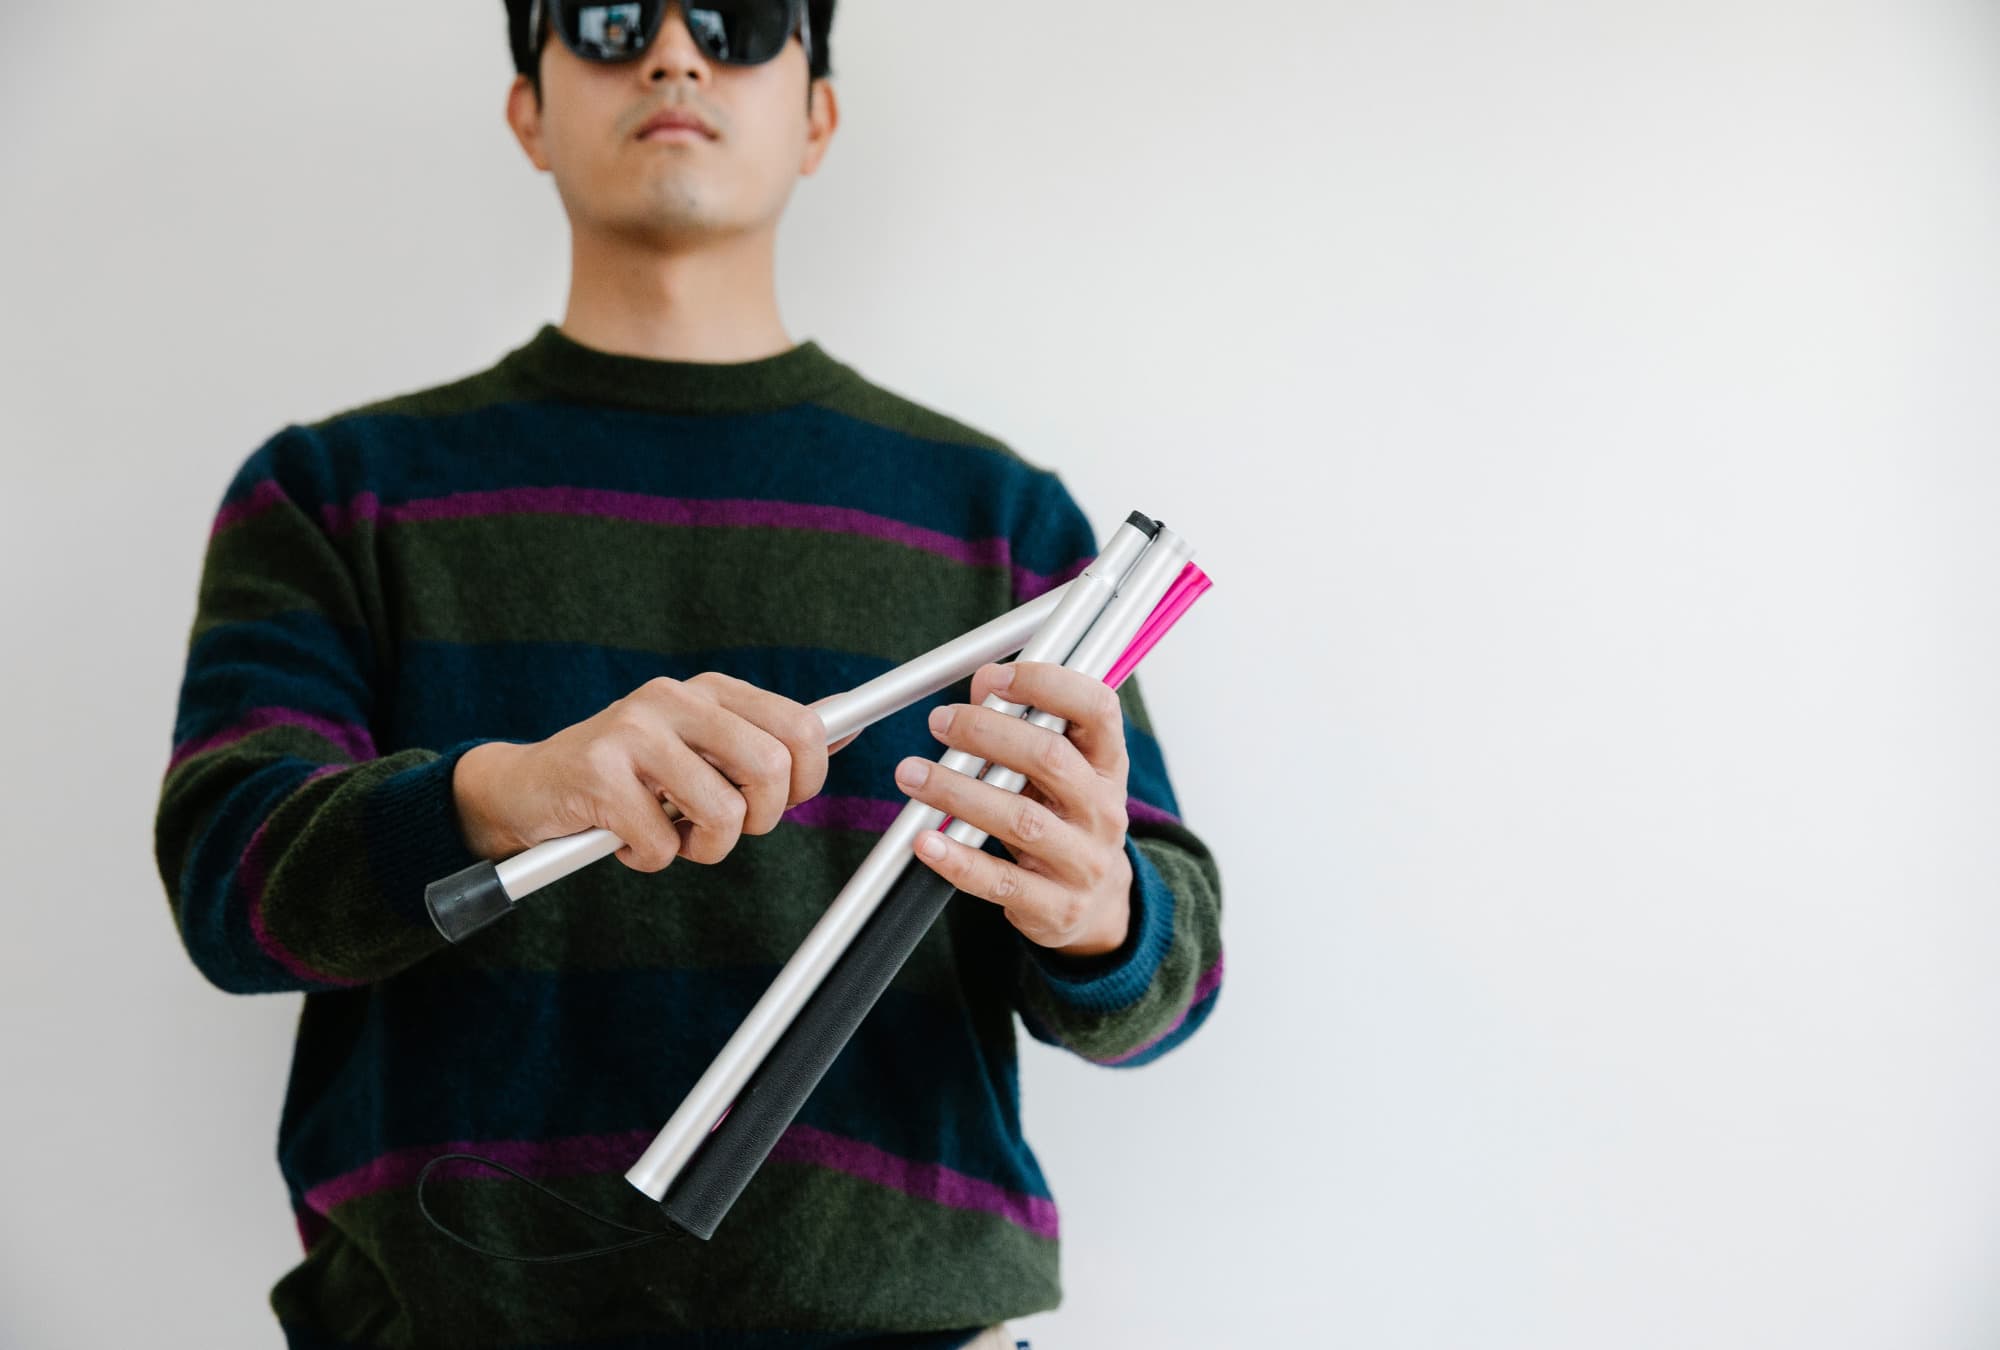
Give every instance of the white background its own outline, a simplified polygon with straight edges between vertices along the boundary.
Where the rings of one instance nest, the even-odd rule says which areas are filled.
[[[1155,1065],[1114,1072],[1027,1044],[1023,1109],[1063,1213],[1065,1304],[1016,1325],[1040,1349],[1334,1345],[1374,1350],[1993,1346],[2000,1337],[2000,1175],[1995,526],[2000,407],[2000,18],[1989,4],[1732,0],[1006,6],[847,0],[832,43],[844,121],[820,174],[799,184],[780,238],[780,302],[790,333],[1058,468],[1102,529],[1138,506],[1188,533],[1217,584],[1147,664],[1149,695],[1186,814],[1223,865],[1228,979],[1209,1025]],[[180,951],[149,847],[208,518],[233,467],[277,426],[480,369],[562,311],[567,233],[551,182],[525,163],[500,117],[509,67],[498,0],[220,7],[103,2],[7,7],[0,31],[0,367],[6,903],[0,937],[0,1346],[275,1346],[266,1290],[298,1255],[272,1148],[298,998],[218,993]]]

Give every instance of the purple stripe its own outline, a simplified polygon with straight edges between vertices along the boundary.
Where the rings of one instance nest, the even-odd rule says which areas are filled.
[[[1057,572],[1046,575],[1012,563],[1010,541],[1003,537],[970,540],[858,509],[766,499],[667,498],[643,494],[557,485],[465,492],[408,500],[385,508],[375,492],[362,491],[346,504],[322,504],[319,515],[330,534],[348,532],[362,522],[425,521],[516,513],[588,515],[649,523],[693,526],[799,528],[874,537],[920,549],[969,565],[1008,567],[1016,604],[1024,603],[1079,575],[1095,556],[1079,557]],[[210,536],[283,500],[284,494],[274,480],[264,480],[244,497],[218,511]]]
[[[174,749],[167,766],[169,772],[190,757],[230,744],[261,730],[280,725],[297,726],[311,731],[338,747],[353,760],[373,759],[377,754],[369,729],[356,724],[335,722],[301,710],[278,706],[261,706],[250,709],[238,722],[206,737],[191,738]]]
[[[1075,578],[1096,558],[1094,554],[1077,559],[1057,572],[1047,575],[1036,573],[1017,565],[1012,568],[1015,599],[1016,605],[1025,603],[1053,588]]]
[[[1115,1055],[1104,1057],[1091,1057],[1093,1062],[1106,1065],[1116,1064],[1134,1057],[1155,1045],[1182,1025],[1194,1008],[1219,988],[1223,972],[1223,954],[1219,951],[1216,960],[1198,980],[1188,1003],[1169,1025],[1157,1034],[1139,1045]]]
[[[940,1165],[908,1160],[865,1143],[794,1123],[781,1136],[769,1157],[774,1161],[799,1162],[831,1168],[909,1194],[955,1208],[992,1212],[1043,1238],[1055,1239],[1058,1234],[1057,1210],[1053,1200],[1009,1189]]]
[[[248,494],[220,508],[212,522],[210,538],[223,531],[269,508],[285,498],[283,491],[274,479],[266,479],[258,482]]]
[[[1011,566],[1011,544],[1005,537],[970,540],[859,509],[767,499],[683,498],[570,486],[555,485],[460,492],[383,506],[372,494],[359,494],[346,508],[328,507],[321,512],[330,529],[344,529],[363,519],[414,523],[502,514],[565,514],[629,520],[646,524],[725,528],[752,527],[801,529],[878,538],[975,566]]]
[[[545,1140],[460,1141],[404,1148],[381,1155],[359,1167],[310,1188],[304,1196],[309,1209],[323,1215],[352,1200],[392,1188],[413,1185],[424,1164],[443,1152],[475,1152],[539,1179],[627,1170],[652,1139],[654,1131],[634,1131],[612,1134],[561,1137]],[[437,1178],[497,1178],[505,1175],[465,1159],[453,1159],[440,1163],[430,1174]]]
[[[1128,820],[1179,825],[1183,822],[1180,817],[1171,812],[1133,796],[1128,796],[1126,804]]]
[[[907,804],[907,799],[885,800],[868,797],[819,795],[786,809],[783,820],[809,827],[851,829],[877,832],[886,831]]]
[[[656,1132],[648,1130],[536,1140],[462,1141],[405,1148],[381,1155],[360,1167],[312,1187],[304,1194],[308,1210],[323,1216],[346,1202],[391,1188],[413,1185],[422,1166],[441,1153],[459,1152],[478,1153],[538,1179],[569,1175],[592,1175],[626,1171],[651,1142]],[[1058,1235],[1054,1201],[1005,1188],[938,1164],[915,1162],[853,1139],[793,1123],[777,1141],[769,1160],[820,1166],[952,1207],[993,1212],[1043,1237]],[[463,1159],[449,1159],[431,1170],[434,1178],[503,1178],[504,1174]]]
[[[342,533],[352,529],[359,521],[366,520],[372,523],[379,520],[381,513],[379,497],[373,491],[365,491],[356,495],[344,508],[338,503],[323,504],[320,510],[323,523],[330,534]]]
[[[236,868],[238,883],[245,895],[249,925],[258,945],[268,957],[297,978],[341,986],[354,986],[365,982],[331,976],[315,970],[290,952],[268,929],[263,914],[264,891],[267,878],[267,865],[262,846],[266,829],[279,808],[274,808],[251,835]],[[307,775],[285,800],[316,779],[352,766],[343,764],[330,764],[317,768]]]

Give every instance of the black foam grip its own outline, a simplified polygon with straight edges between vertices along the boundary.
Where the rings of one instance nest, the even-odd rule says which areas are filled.
[[[443,936],[455,944],[510,912],[514,904],[502,885],[493,861],[481,861],[456,873],[429,883],[426,888],[425,903],[434,924]]]
[[[956,891],[953,884],[913,857],[849,946],[753,1074],[721,1120],[678,1175],[660,1204],[671,1221],[698,1237],[708,1240],[848,1041]]]

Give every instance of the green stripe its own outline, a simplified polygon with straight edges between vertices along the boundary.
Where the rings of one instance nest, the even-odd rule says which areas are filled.
[[[880,836],[863,831],[817,828],[782,822],[766,836],[744,836],[722,861],[708,866],[681,857],[656,873],[641,873],[612,858],[594,864],[522,899],[514,913],[461,946],[432,958],[479,969],[548,972],[779,966],[788,961]],[[891,986],[958,1005],[968,996],[957,961],[1000,961],[1005,937],[986,927],[940,921],[931,928]],[[989,901],[960,896],[954,906],[991,905]],[[959,952],[967,943],[980,950]]]
[[[541,392],[518,377],[511,367],[495,367],[437,386],[385,397],[335,411],[307,425],[314,430],[323,430],[343,418],[382,414],[420,416],[445,416],[473,412],[493,405],[542,397]]]
[[[580,642],[666,653],[685,647],[780,646],[823,647],[899,661],[980,625],[1011,606],[1011,582],[1005,567],[973,566],[883,539],[784,528],[671,526],[596,517],[516,515],[400,524],[384,531],[381,549],[399,575],[407,607],[401,637],[459,642],[514,641]]]
[[[356,584],[338,550],[316,528],[302,529],[297,507],[279,503],[214,535],[207,549],[198,594],[197,614],[190,630],[190,644],[220,625],[264,618],[286,611],[309,607],[319,610],[331,623],[358,628],[366,623]]]
[[[798,1163],[774,1162],[762,1168],[708,1242],[680,1233],[632,1249],[552,1266],[501,1262],[468,1251],[422,1222],[409,1187],[363,1196],[336,1210],[338,1224],[270,1292],[277,1317],[334,1335],[393,1348],[562,1342],[587,1325],[595,1338],[659,1331],[842,1326],[887,1331],[980,1326],[1055,1308],[1061,1300],[1057,1245],[989,1212],[951,1208],[838,1172]],[[587,1221],[513,1178],[427,1180],[423,1198],[439,1220],[475,1243],[510,1251],[556,1253],[607,1244],[630,1236]],[[551,1179],[550,1188],[586,1207],[636,1227],[668,1225],[651,1201],[617,1174]],[[421,1289],[421,1307],[397,1313],[397,1285]],[[773,1263],[773,1237],[798,1259]]]

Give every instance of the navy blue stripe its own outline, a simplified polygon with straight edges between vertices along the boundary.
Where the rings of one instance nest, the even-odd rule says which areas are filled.
[[[509,402],[454,415],[357,414],[322,428],[339,481],[368,484],[385,505],[457,492],[558,485],[677,497],[769,499],[852,508],[959,537],[995,536],[1031,538],[1017,564],[1042,573],[1067,560],[1049,553],[1018,513],[1042,496],[1036,485],[1048,475],[1012,455],[984,447],[916,437],[813,404],[745,415],[688,415],[570,404]],[[425,441],[425,454],[409,453],[413,433]]]
[[[273,433],[240,464],[223,494],[218,511],[253,495],[266,480],[276,479],[298,509],[315,518],[320,504],[335,498],[340,491],[334,465],[324,454],[310,429],[295,425],[288,425]]]
[[[217,987],[240,994],[298,989],[298,980],[271,961],[259,948],[242,909],[245,898],[237,883],[239,861],[247,842],[260,823],[320,765],[289,756],[258,768],[240,780],[220,803],[189,849],[177,893],[183,941],[196,965]]]
[[[298,709],[338,723],[367,727],[371,703],[374,656],[358,631],[331,622],[319,611],[297,610],[213,627],[192,643],[186,664],[173,733],[173,744],[222,732],[255,706],[279,706]]]

